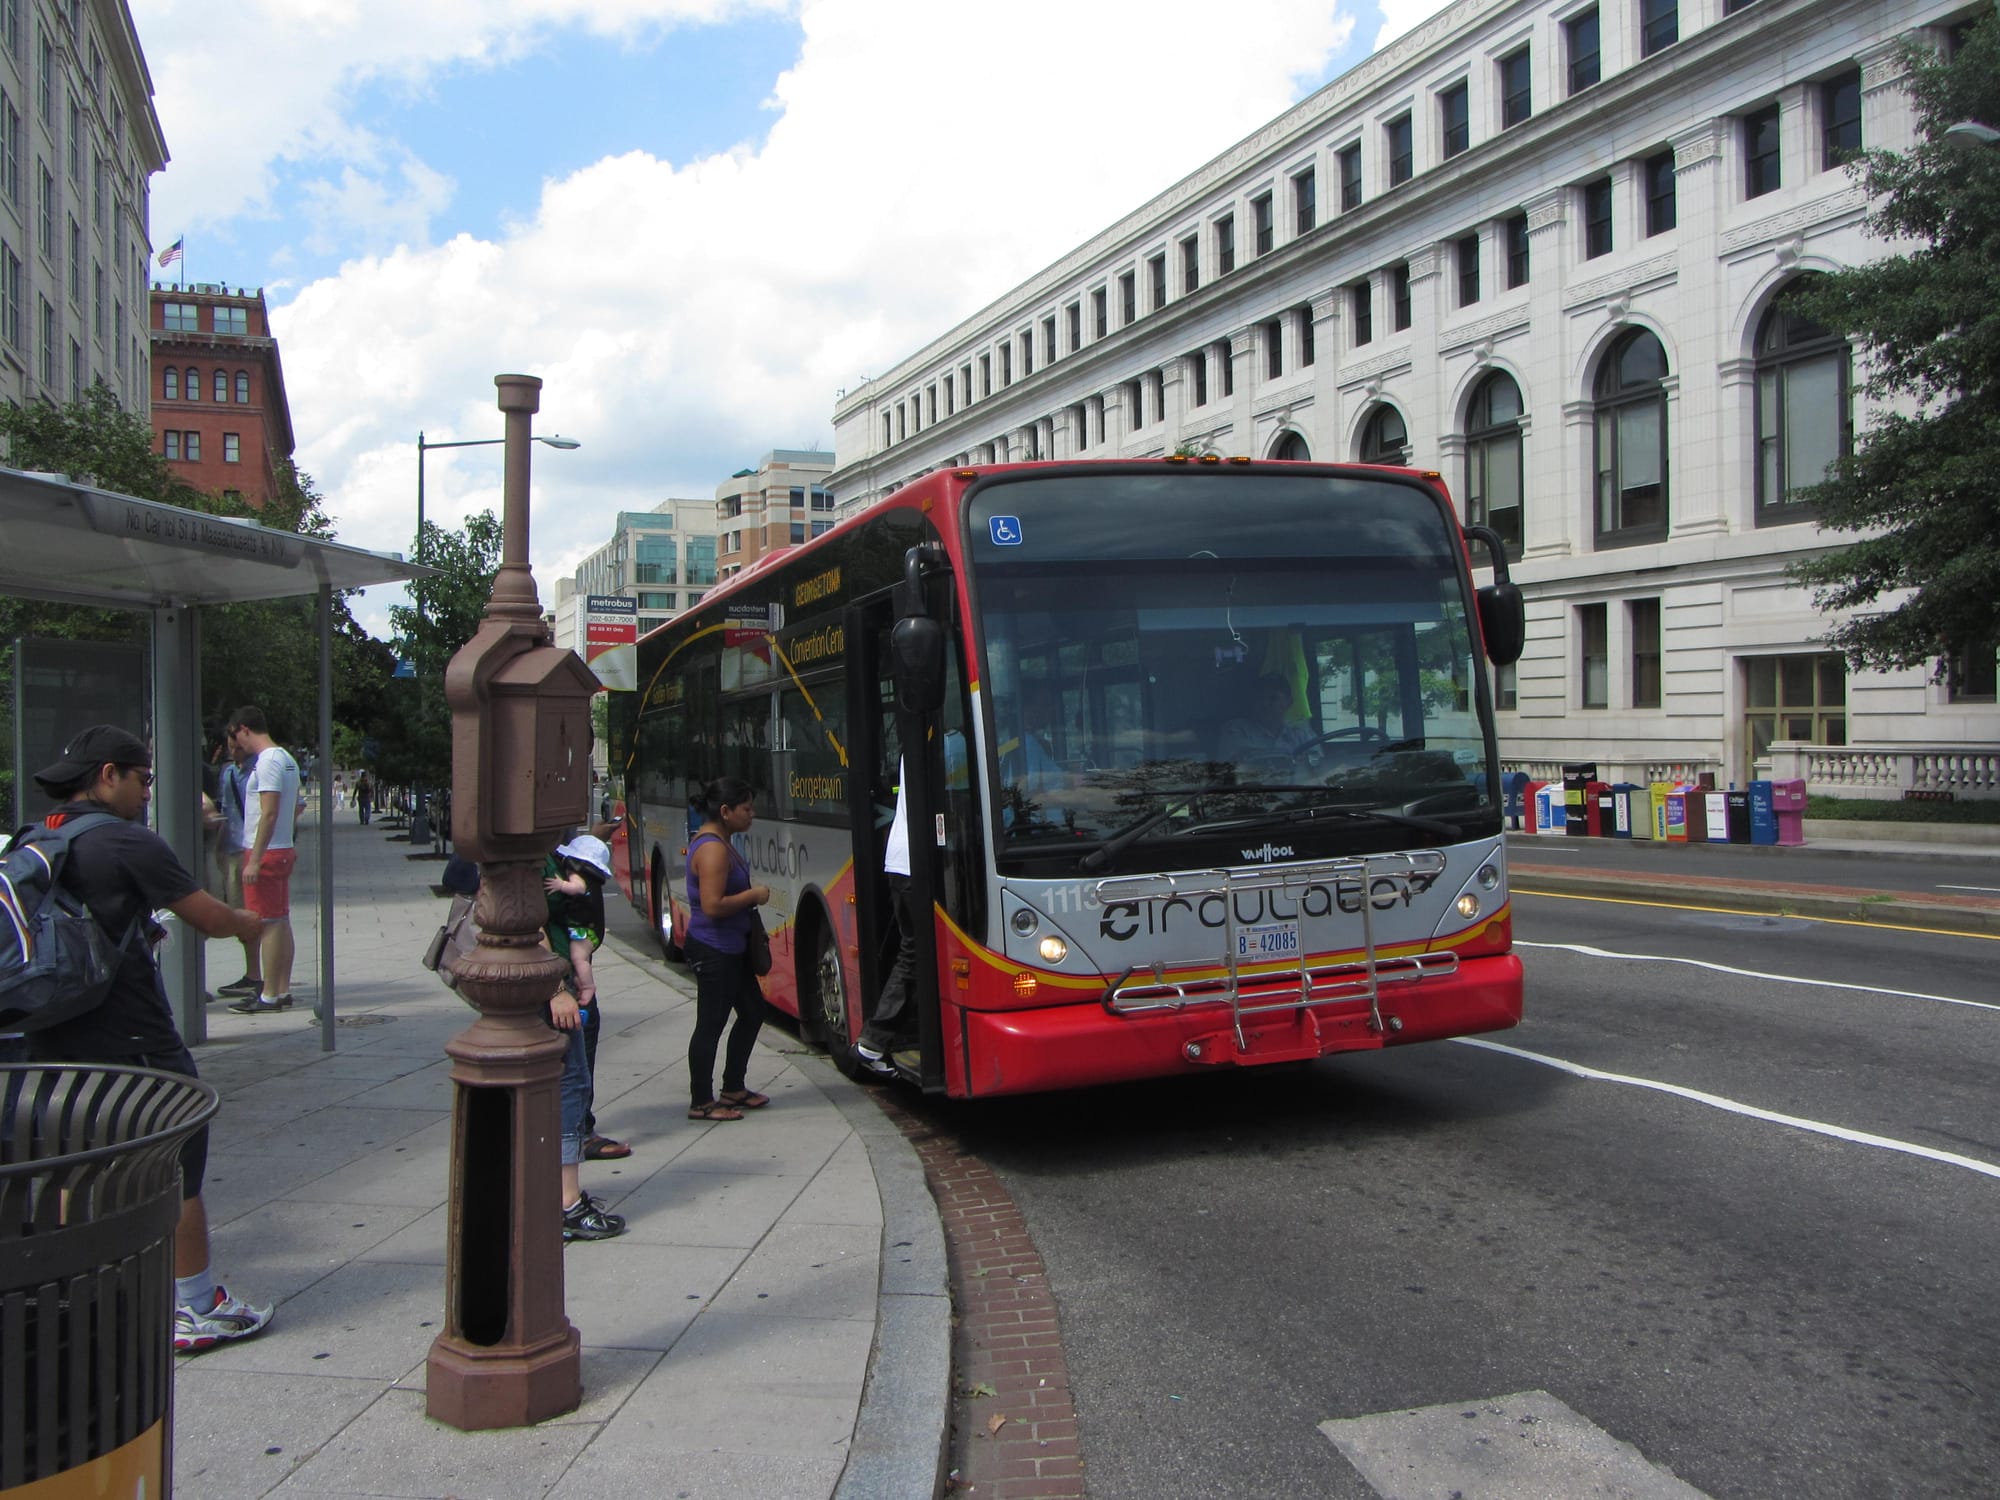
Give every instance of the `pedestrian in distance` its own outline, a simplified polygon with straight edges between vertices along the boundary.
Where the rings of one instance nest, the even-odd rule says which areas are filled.
[[[229,1008],[240,1015],[264,1015],[288,1010],[292,1004],[291,983],[295,946],[289,912],[289,883],[296,864],[295,827],[301,800],[301,774],[295,759],[272,739],[264,713],[253,705],[238,709],[227,726],[231,744],[246,758],[242,875],[245,905],[263,920],[256,969],[246,965],[245,976],[217,992],[236,996]]]
[[[703,798],[704,816],[688,849],[692,910],[683,951],[697,981],[697,1014],[688,1052],[691,1089],[690,1120],[739,1121],[747,1110],[768,1106],[770,1098],[747,1087],[746,1072],[766,1006],[749,954],[749,934],[755,908],[770,902],[770,887],[752,883],[748,864],[729,841],[748,831],[754,820],[753,791],[747,781],[724,776],[709,783]],[[719,1097],[714,1090],[714,1064],[719,1041],[732,1013],[736,1018],[729,1031]]]
[[[354,785],[353,796],[359,823],[365,826],[370,823],[374,806],[375,791],[370,778],[364,770],[358,777]]]
[[[149,914],[164,907],[205,937],[256,937],[263,924],[252,911],[230,908],[203,889],[166,842],[143,825],[153,779],[151,754],[142,740],[115,725],[96,725],[74,736],[57,762],[34,774],[38,786],[60,805],[44,819],[50,828],[91,813],[110,813],[117,819],[76,833],[61,875],[64,883],[88,908],[111,947],[121,943],[110,987],[96,1007],[27,1036],[28,1055],[35,1062],[145,1067],[196,1078],[196,1064],[177,1030],[158,965],[149,947],[133,934],[137,925],[157,935]],[[255,1334],[268,1325],[272,1313],[231,1295],[213,1276],[207,1219],[202,1194],[209,1141],[205,1125],[181,1147],[182,1202],[173,1237],[175,1287],[174,1348],[189,1355]]]

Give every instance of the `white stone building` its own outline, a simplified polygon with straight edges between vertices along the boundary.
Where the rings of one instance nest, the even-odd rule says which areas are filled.
[[[940,466],[1038,458],[1159,456],[1189,445],[1233,455],[1400,462],[1442,470],[1468,519],[1491,523],[1514,543],[1529,611],[1528,652],[1498,683],[1503,756],[1531,770],[1591,759],[1615,777],[1710,769],[1724,782],[1797,769],[1820,789],[1883,797],[1909,785],[2000,795],[2000,731],[1991,642],[1946,683],[1921,672],[1851,673],[1819,643],[1827,624],[1784,574],[1786,562],[1829,545],[1807,508],[1790,499],[1868,419],[1845,344],[1785,315],[1780,296],[1797,278],[1883,253],[1860,229],[1865,199],[1841,165],[1854,146],[1907,147],[1915,134],[1894,44],[1908,35],[1948,48],[1981,5],[1934,0],[1461,0],[835,406],[837,465],[828,482],[846,512]]]

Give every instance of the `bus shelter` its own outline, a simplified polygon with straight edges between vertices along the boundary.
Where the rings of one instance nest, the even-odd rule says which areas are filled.
[[[434,571],[398,557],[103,490],[59,475],[0,469],[0,595],[138,612],[150,618],[152,724],[125,726],[150,735],[155,754],[154,824],[189,870],[206,875],[201,800],[199,606],[314,596],[317,602],[319,680],[314,787],[322,835],[317,840],[317,917],[322,1049],[332,1051],[336,1010],[331,918],[333,793],[331,608],[334,591],[418,579]],[[167,990],[183,1038],[192,1045],[206,1038],[203,942],[180,934],[162,958]],[[33,767],[17,766],[17,777],[27,778]]]

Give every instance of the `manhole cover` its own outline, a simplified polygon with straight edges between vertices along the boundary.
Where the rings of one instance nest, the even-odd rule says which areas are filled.
[[[397,1017],[378,1013],[369,1013],[348,1017],[337,1017],[335,1024],[341,1027],[366,1027],[392,1023]]]

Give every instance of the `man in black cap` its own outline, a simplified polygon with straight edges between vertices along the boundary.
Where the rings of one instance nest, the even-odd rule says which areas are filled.
[[[51,828],[83,813],[108,811],[122,821],[92,827],[72,840],[62,882],[87,905],[111,944],[158,908],[169,909],[191,928],[209,937],[257,937],[261,920],[247,910],[232,910],[203,889],[164,840],[143,825],[153,779],[151,753],[142,740],[113,725],[96,725],[74,736],[58,761],[33,776],[44,792],[61,805],[44,819]],[[111,986],[101,1004],[77,1017],[29,1035],[30,1056],[36,1061],[148,1067],[196,1077],[194,1060],[179,1035],[152,951],[135,938],[121,954]],[[208,1156],[205,1126],[182,1147],[183,1202],[174,1241],[176,1288],[175,1345],[177,1353],[194,1353],[261,1331],[272,1314],[234,1298],[212,1278],[207,1218],[200,1194]]]

